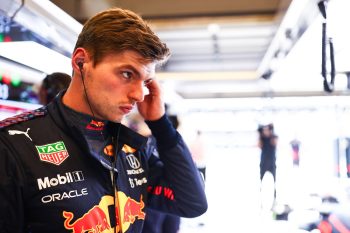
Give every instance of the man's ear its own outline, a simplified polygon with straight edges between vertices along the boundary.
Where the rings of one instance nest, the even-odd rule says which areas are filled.
[[[78,69],[80,72],[83,68],[84,64],[88,59],[88,55],[85,49],[83,48],[77,48],[74,52],[72,56],[72,66],[74,70]]]

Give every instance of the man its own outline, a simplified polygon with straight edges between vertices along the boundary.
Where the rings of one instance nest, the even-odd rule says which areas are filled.
[[[76,44],[72,57],[73,74],[71,83],[66,92],[60,94],[48,105],[40,109],[1,122],[0,145],[0,232],[29,232],[33,233],[44,232],[141,232],[145,214],[145,207],[185,217],[195,217],[204,213],[208,207],[201,180],[187,147],[166,116],[160,86],[155,77],[155,67],[169,56],[169,50],[138,15],[128,10],[114,8],[100,13],[93,17],[85,24]],[[120,124],[124,116],[131,112],[136,106],[157,141],[156,147],[149,143],[146,138]]]
[[[271,123],[267,125],[260,125],[258,129],[259,134],[259,138],[258,145],[261,149],[260,162],[260,177],[262,184],[261,190],[262,196],[262,208],[268,210],[272,209],[275,202],[277,196],[275,184],[276,184],[276,150],[277,146],[278,138],[274,131],[274,125]]]
[[[276,180],[276,150],[278,137],[274,132],[274,127],[272,123],[267,125],[259,126],[258,130],[259,134],[259,138],[258,145],[261,149],[260,171],[260,179],[262,180],[264,176],[267,171],[271,173],[274,179],[275,182]]]

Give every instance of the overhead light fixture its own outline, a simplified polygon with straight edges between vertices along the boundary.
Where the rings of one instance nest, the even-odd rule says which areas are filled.
[[[213,24],[209,24],[207,28],[207,29],[210,34],[210,35],[214,36],[218,36],[216,35],[218,34],[220,30],[220,26],[217,24],[211,23]]]
[[[307,27],[317,18],[318,14],[318,10],[314,8],[314,4],[316,0],[309,1],[299,0],[291,0],[287,10],[281,7],[280,11],[285,11],[283,18],[278,17],[276,23],[280,24],[279,25],[278,29],[263,58],[258,68],[257,73],[262,74],[267,71],[270,67],[270,63],[273,58],[276,51],[282,48],[289,51],[284,51],[287,55],[294,46],[296,42],[302,35]],[[290,37],[294,34],[298,35],[293,37],[293,44]]]
[[[25,0],[23,7],[20,0],[1,0],[0,5],[0,10],[7,13],[9,18],[10,17],[19,24],[54,44],[58,47],[70,53],[72,52],[79,33],[82,28],[82,24],[77,21],[72,17],[50,1],[34,0]],[[19,12],[16,12],[17,8]]]
[[[20,76],[22,81],[24,82],[31,83],[41,83],[41,81],[45,78],[46,74],[42,72],[35,70],[19,64],[18,63],[9,61],[10,60],[0,58],[0,73],[8,73],[12,75],[18,75]]]
[[[42,72],[49,74],[55,72],[63,72],[69,74],[72,72],[71,63],[71,59],[55,51],[35,42],[31,41],[22,41],[20,42],[6,42],[0,43],[0,55],[6,58],[22,64]]]

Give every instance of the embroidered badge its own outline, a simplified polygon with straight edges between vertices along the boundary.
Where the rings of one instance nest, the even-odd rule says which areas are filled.
[[[44,116],[48,113],[47,112],[46,106],[45,106],[38,109],[22,113],[18,115],[4,119],[5,120],[0,121],[0,129],[22,122],[30,120],[39,117]]]
[[[128,162],[130,167],[134,169],[136,169],[140,168],[141,165],[138,159],[132,154],[128,154],[127,156],[126,154],[126,159]]]
[[[60,165],[63,161],[69,157],[68,151],[67,151],[63,141],[59,141],[59,142],[48,144],[40,146],[36,146],[37,152],[38,150],[39,157],[41,161],[48,162],[56,165]]]
[[[133,153],[137,150],[133,148],[125,144],[124,143],[122,150],[123,151],[128,154],[129,153]]]
[[[91,120],[91,121],[86,127],[86,129],[92,130],[99,131],[103,130],[105,124],[103,124],[105,123],[101,121]]]
[[[31,137],[29,136],[28,131],[31,129],[29,128],[28,127],[26,131],[12,130],[8,130],[9,135],[18,135],[22,134],[26,136],[27,137],[32,141]]]
[[[111,145],[107,145],[104,149],[104,154],[107,154],[105,155],[112,157],[110,156],[114,156],[114,146],[110,144]]]

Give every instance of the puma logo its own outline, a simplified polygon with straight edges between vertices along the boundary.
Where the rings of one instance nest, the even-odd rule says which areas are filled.
[[[30,129],[31,128],[27,128],[26,132],[17,130],[10,130],[8,131],[9,135],[12,135],[23,134],[27,137],[32,141],[32,140],[29,135],[28,132]]]

